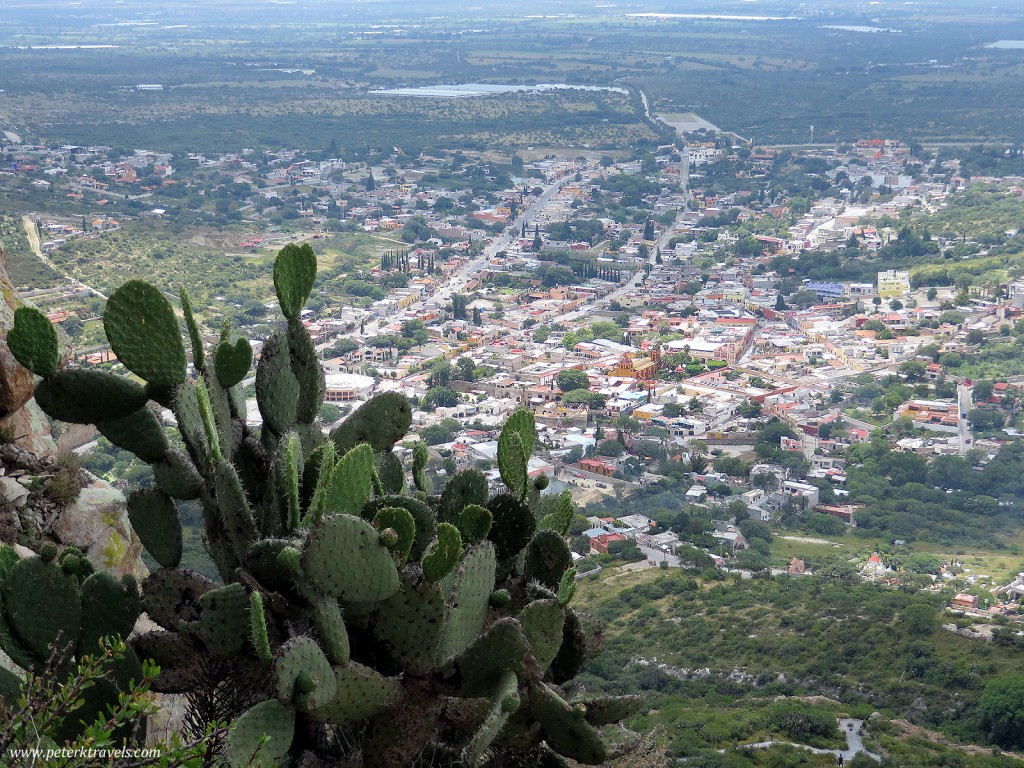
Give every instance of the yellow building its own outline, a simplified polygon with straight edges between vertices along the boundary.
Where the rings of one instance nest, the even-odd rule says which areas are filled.
[[[909,272],[903,272],[895,270],[883,271],[878,273],[877,278],[878,295],[883,299],[890,298],[896,298],[910,293],[910,283]]]

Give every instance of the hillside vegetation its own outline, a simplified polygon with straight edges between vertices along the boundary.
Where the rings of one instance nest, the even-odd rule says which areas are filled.
[[[1011,631],[999,630],[993,643],[959,637],[939,626],[953,618],[941,616],[942,598],[909,590],[887,590],[871,584],[814,577],[781,577],[744,580],[710,570],[700,573],[651,569],[637,573],[581,581],[579,603],[606,621],[607,653],[589,666],[586,686],[618,693],[642,692],[654,709],[634,727],[662,727],[672,756],[688,757],[690,765],[814,765],[810,762],[761,762],[763,756],[721,755],[713,751],[770,738],[822,746],[836,743],[833,716],[876,717],[869,726],[868,747],[893,753],[893,766],[1010,766],[1014,760],[959,756],[945,763],[944,746],[926,739],[905,753],[891,720],[902,719],[944,734],[953,742],[985,745],[989,737],[978,708],[987,682],[1019,669],[1024,653],[1021,642]],[[794,705],[807,717],[791,717]]]

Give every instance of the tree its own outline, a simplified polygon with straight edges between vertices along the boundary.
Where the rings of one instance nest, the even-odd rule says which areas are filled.
[[[992,679],[987,683],[980,700],[979,705],[982,727],[986,729],[992,741],[1006,748],[1024,748],[1024,675],[1007,675]]]
[[[678,403],[666,403],[663,408],[663,415],[669,418],[675,418],[681,416],[685,411],[684,406]]]
[[[648,218],[645,223],[643,234],[643,240],[650,241],[654,239],[655,232],[654,228],[654,224],[652,219]]]
[[[926,637],[932,634],[938,626],[937,609],[929,603],[913,603],[906,608],[903,613],[903,623],[911,637]]]
[[[328,425],[332,424],[341,418],[342,412],[338,406],[331,403],[324,403],[320,406],[319,415],[324,424]]]
[[[551,332],[549,327],[545,325],[538,325],[533,330],[533,337],[535,342],[542,343],[548,340]]]
[[[420,437],[426,445],[431,446],[451,442],[454,437],[454,432],[444,423],[447,419],[440,423],[427,426],[420,431]]]
[[[61,325],[63,329],[70,337],[75,338],[79,337],[81,335],[84,325],[77,314],[69,314],[68,316]]]
[[[994,382],[990,380],[980,380],[974,383],[973,394],[974,402],[984,402],[990,399],[994,392]]]
[[[948,352],[941,355],[939,361],[942,366],[949,368],[957,368],[963,365],[963,358],[959,353],[953,352]]]
[[[457,392],[447,387],[431,387],[425,394],[423,403],[426,410],[432,410],[437,407],[455,407],[459,402],[459,396]]]
[[[453,317],[458,320],[461,319],[466,319],[466,311],[468,302],[468,298],[462,294],[453,294],[452,299]]]
[[[372,170],[368,173],[365,183],[365,187],[366,191],[374,191],[376,188],[376,183],[373,175]]]
[[[901,364],[899,368],[899,373],[903,375],[908,381],[917,381],[923,379],[926,371],[926,367],[924,363],[914,360],[908,360]]]
[[[595,451],[597,455],[609,457],[615,457],[620,456],[626,451],[623,445],[615,439],[601,441],[597,446]]]
[[[580,389],[589,389],[590,384],[589,378],[585,372],[574,369],[566,369],[559,372],[556,377],[556,382],[559,388],[564,392],[568,392]]]
[[[919,553],[913,553],[906,557],[903,562],[903,567],[907,570],[913,573],[926,574],[939,574],[942,565],[941,561],[937,556],[930,553],[921,552]]]
[[[806,308],[820,303],[821,299],[816,292],[808,290],[801,290],[790,297],[790,302],[796,306],[802,308]]]
[[[455,378],[459,380],[470,382],[475,381],[475,365],[472,359],[467,357],[459,357],[456,362]]]
[[[429,387],[447,387],[452,377],[452,366],[445,360],[441,359],[433,364],[430,368],[430,371],[427,382]]]
[[[970,410],[966,416],[976,430],[982,431],[999,430],[1003,428],[1005,424],[1005,418],[1002,413],[996,410],[975,408]]]

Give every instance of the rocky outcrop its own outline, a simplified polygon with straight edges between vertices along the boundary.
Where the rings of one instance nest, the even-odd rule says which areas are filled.
[[[5,344],[0,344],[0,420],[6,419],[16,413],[32,398],[34,389],[34,376],[17,362]],[[14,312],[21,303],[6,273],[6,251],[0,242],[0,327],[5,334],[12,321]]]
[[[129,525],[124,495],[109,484],[77,468],[73,462],[59,459],[47,418],[32,399],[35,383],[33,375],[17,363],[6,344],[6,334],[12,323],[15,310],[23,303],[14,290],[5,270],[6,255],[0,242],[0,414],[0,540],[37,549],[45,541],[77,548],[84,552],[95,567],[117,574],[130,573],[141,579],[147,573],[141,559],[141,544]]]

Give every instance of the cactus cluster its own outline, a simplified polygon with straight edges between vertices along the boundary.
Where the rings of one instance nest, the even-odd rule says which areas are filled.
[[[128,574],[119,580],[104,571],[96,571],[80,551],[69,546],[59,553],[53,544],[44,545],[39,555],[22,559],[13,548],[0,543],[0,647],[23,672],[43,673],[49,661],[51,671],[61,675],[70,674],[78,660],[101,653],[100,639],[112,635],[127,638],[142,610],[136,580]],[[129,690],[131,681],[142,679],[142,666],[135,652],[128,648],[126,654],[111,665],[105,677],[84,691],[82,706],[66,718],[57,731],[57,737],[71,738],[118,702],[119,693]],[[18,702],[21,689],[21,676],[0,667],[0,698],[12,707]]]
[[[157,690],[187,692],[202,655],[235,660],[240,673],[267,682],[262,701],[237,718],[223,754],[230,765],[284,765],[313,756],[337,765],[408,766],[428,753],[465,766],[512,760],[548,765],[562,764],[561,756],[596,765],[610,755],[599,728],[634,713],[641,703],[631,697],[567,702],[562,688],[602,646],[593,621],[570,607],[575,581],[566,537],[574,509],[566,493],[556,512],[538,521],[534,511],[546,478],[531,479],[527,465],[537,437],[531,413],[513,413],[500,434],[497,463],[507,492],[489,498],[487,479],[477,469],[455,473],[438,495],[433,493],[426,474],[427,450],[417,445],[410,470],[415,491],[407,495],[405,469],[392,451],[411,426],[412,408],[405,398],[392,392],[375,396],[326,436],[315,421],[324,395],[324,379],[312,340],[299,319],[316,277],[316,259],[310,247],[289,245],[276,258],[274,282],[285,323],[265,341],[255,375],[256,398],[264,422],[258,436],[247,428],[241,383],[251,368],[250,346],[226,329],[214,350],[205,350],[184,291],[180,299],[194,364],[191,376],[176,312],[160,290],[132,280],[111,296],[104,317],[105,332],[119,360],[145,384],[107,373],[55,368],[51,337],[35,310],[19,310],[12,336],[18,360],[42,377],[36,396],[44,410],[60,420],[94,424],[110,441],[152,464],[158,487],[129,496],[129,519],[150,555],[161,566],[141,584],[141,606],[162,629],[132,639],[137,656],[154,659],[161,667]],[[51,602],[58,582],[70,606],[57,624],[16,629],[17,636],[37,653],[57,628],[67,633],[86,600],[90,575],[77,590],[63,568],[40,560],[36,565],[17,564],[8,577],[3,598],[24,601],[46,588]],[[202,504],[206,546],[223,580],[222,586],[181,566],[182,536],[176,501],[192,499]],[[172,409],[186,451],[171,449],[152,403]],[[13,574],[29,566],[49,575],[30,586]],[[132,611],[89,620],[125,621]]]

